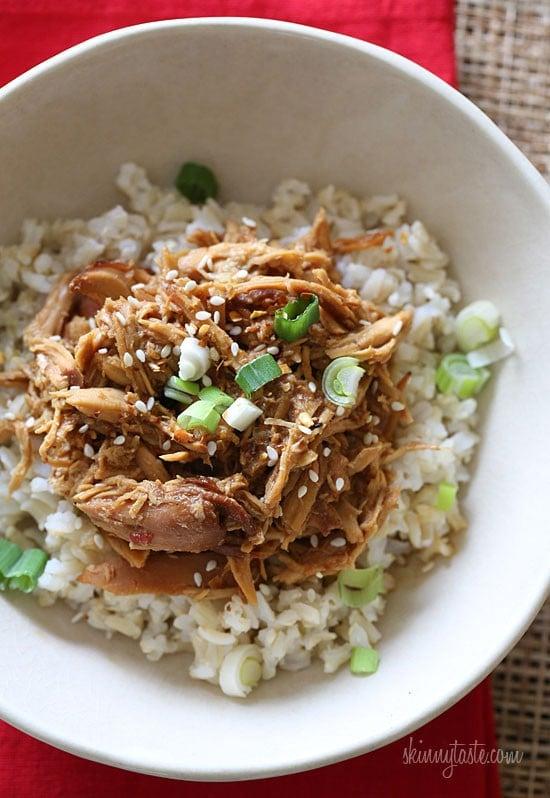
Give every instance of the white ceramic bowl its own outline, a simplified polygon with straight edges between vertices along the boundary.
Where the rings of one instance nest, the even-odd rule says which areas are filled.
[[[153,23],[106,34],[76,47],[27,73],[0,92],[0,240],[14,239],[23,217],[92,214],[114,202],[113,178],[121,161],[134,160],[147,166],[156,181],[170,182],[179,163],[189,157],[212,164],[226,197],[265,200],[278,179],[296,175],[319,186],[331,181],[361,193],[399,191],[450,252],[467,299],[492,298],[501,310],[518,348],[518,355],[506,362],[484,397],[483,439],[465,506],[472,525],[456,557],[421,580],[410,580],[392,595],[384,622],[380,672],[368,679],[353,678],[345,668],[335,676],[325,676],[316,669],[281,676],[263,685],[246,701],[231,700],[206,684],[188,679],[179,656],[151,665],[132,642],[104,637],[85,625],[72,625],[63,606],[41,611],[30,598],[3,596],[0,605],[3,668],[0,683],[0,711],[7,720],[31,734],[86,757],[137,770],[192,779],[250,778],[309,768],[364,752],[398,738],[447,708],[490,672],[526,628],[544,598],[548,583],[550,466],[548,455],[550,374],[550,192],[536,171],[486,117],[458,93],[409,61],[377,47],[322,31],[282,23],[240,19],[211,19]]]

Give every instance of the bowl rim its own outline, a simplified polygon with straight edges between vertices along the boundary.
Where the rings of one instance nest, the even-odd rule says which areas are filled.
[[[0,103],[9,96],[16,94],[37,78],[54,72],[92,50],[114,42],[141,36],[151,32],[181,28],[213,28],[217,27],[255,29],[307,38],[349,49],[383,62],[400,74],[418,82],[468,117],[471,122],[521,174],[546,207],[550,218],[550,187],[538,171],[513,143],[484,112],[452,86],[416,63],[383,47],[345,35],[304,25],[279,20],[229,16],[225,17],[212,16],[162,20],[123,27],[92,37],[65,50],[36,65],[0,88]],[[287,762],[271,767],[248,765],[246,771],[240,766],[225,772],[196,770],[191,766],[159,769],[154,761],[135,760],[127,751],[122,758],[92,746],[77,745],[42,724],[19,720],[15,714],[0,706],[0,715],[7,723],[36,738],[67,752],[104,764],[146,774],[201,781],[251,780],[305,771],[335,763],[377,749],[405,736],[444,712],[467,694],[491,672],[524,634],[542,605],[550,589],[550,574],[545,585],[541,584],[530,605],[525,611],[522,623],[510,630],[497,651],[457,688],[451,688],[443,698],[439,697],[413,716],[406,725],[395,726],[391,732],[377,738],[359,741],[354,746],[344,745],[339,747],[336,739],[331,755],[302,755],[297,751],[292,752]]]

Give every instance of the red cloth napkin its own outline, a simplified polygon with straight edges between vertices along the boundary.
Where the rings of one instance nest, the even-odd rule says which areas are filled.
[[[287,794],[315,794],[316,798],[337,795],[366,798],[383,795],[392,798],[412,795],[487,798],[499,798],[498,774],[495,765],[465,764],[449,768],[449,758],[460,759],[463,743],[478,751],[493,749],[495,744],[489,683],[485,682],[450,710],[415,733],[376,752],[309,773],[245,783],[223,784],[185,783],[134,774],[83,760],[45,745],[0,722],[0,798],[92,798],[131,795],[135,798],[154,795],[163,798],[192,794],[195,798],[261,795],[266,798]],[[224,15],[255,16],[289,20],[341,32],[388,47],[420,63],[451,83],[455,80],[453,40],[453,0],[257,0],[24,0],[0,0],[0,85],[53,54],[94,35],[122,26],[165,18]],[[418,764],[418,758],[430,755],[447,757],[447,764]]]

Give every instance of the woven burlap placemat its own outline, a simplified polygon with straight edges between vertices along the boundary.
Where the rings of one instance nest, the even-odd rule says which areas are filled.
[[[456,41],[460,87],[463,92],[486,112],[546,176],[550,178],[550,0],[457,0]],[[550,795],[550,602],[548,602],[524,637],[493,674],[493,691],[498,745],[506,751],[518,751],[523,755],[520,763],[501,765],[502,792],[505,798],[546,798]]]

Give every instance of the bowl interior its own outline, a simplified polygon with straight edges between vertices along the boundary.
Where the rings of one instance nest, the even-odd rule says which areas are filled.
[[[31,733],[86,756],[145,771],[190,778],[244,778],[310,767],[379,746],[415,727],[453,702],[495,665],[525,627],[541,601],[547,584],[549,541],[546,501],[549,469],[545,447],[549,426],[546,404],[549,391],[550,202],[543,182],[496,129],[456,93],[408,62],[371,46],[317,31],[278,23],[204,21],[155,24],[109,35],[20,79],[0,95],[0,241],[15,240],[22,218],[91,215],[117,201],[112,181],[121,162],[133,160],[146,166],[155,181],[170,183],[178,165],[187,158],[210,163],[219,177],[224,196],[263,201],[281,178],[294,175],[317,186],[333,182],[362,194],[399,192],[409,201],[411,214],[424,220],[452,256],[466,299],[491,298],[500,308],[519,351],[501,367],[485,397],[483,435],[474,478],[464,504],[471,525],[455,559],[421,579],[411,577],[392,595],[383,625],[382,666],[375,676],[361,681],[344,671],[330,678],[315,669],[266,682],[246,703],[228,699],[210,687],[186,677],[186,663],[180,656],[149,664],[131,642],[105,639],[88,627],[69,624],[69,612],[62,607],[41,611],[30,599],[8,597],[0,603],[0,623],[4,636],[0,710],[7,719]]]

